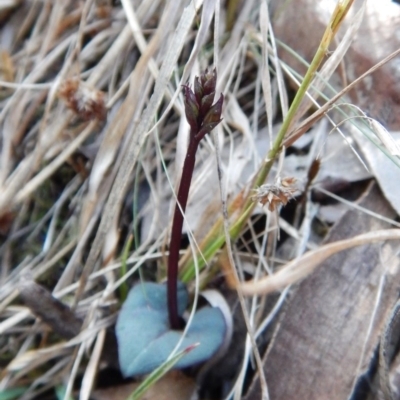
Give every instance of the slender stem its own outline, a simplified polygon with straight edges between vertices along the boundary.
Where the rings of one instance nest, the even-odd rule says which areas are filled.
[[[178,312],[177,295],[177,285],[178,271],[179,253],[181,241],[181,237],[184,219],[183,214],[186,208],[192,178],[195,164],[195,156],[200,140],[195,138],[195,137],[191,132],[189,145],[183,167],[181,180],[179,186],[177,197],[177,202],[175,207],[171,234],[168,264],[167,297],[168,310],[171,329],[177,329],[181,328]]]

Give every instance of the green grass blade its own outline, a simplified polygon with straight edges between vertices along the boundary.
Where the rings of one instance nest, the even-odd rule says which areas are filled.
[[[175,355],[169,360],[156,369],[150,374],[148,376],[138,387],[126,400],[138,400],[144,395],[146,391],[160,379],[185,355],[196,347],[196,344],[181,351]]]

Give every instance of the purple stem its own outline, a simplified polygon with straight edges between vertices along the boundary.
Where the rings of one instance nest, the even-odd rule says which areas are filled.
[[[176,330],[182,328],[178,314],[177,293],[178,266],[179,258],[179,254],[183,224],[184,220],[182,212],[185,212],[195,164],[195,157],[197,149],[201,139],[196,139],[191,131],[189,144],[184,162],[181,179],[179,186],[177,197],[177,203],[175,207],[171,234],[168,263],[167,296],[167,300],[169,316],[170,328]]]

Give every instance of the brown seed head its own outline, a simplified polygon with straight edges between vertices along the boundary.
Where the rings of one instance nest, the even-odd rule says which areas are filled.
[[[256,190],[256,194],[252,196],[252,200],[259,202],[263,205],[267,204],[270,211],[274,211],[281,205],[285,206],[298,190],[294,185],[296,181],[294,177],[287,177],[289,178],[278,179],[275,184],[266,184],[261,186]]]
[[[69,78],[60,86],[59,95],[66,103],[67,107],[74,111],[77,114],[84,120],[98,119],[103,120],[106,118],[107,110],[105,104],[105,94],[102,92],[92,87],[76,78]]]

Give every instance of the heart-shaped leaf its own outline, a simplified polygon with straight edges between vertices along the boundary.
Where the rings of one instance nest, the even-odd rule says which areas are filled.
[[[183,332],[170,329],[169,325],[167,303],[167,290],[166,285],[147,282],[139,284],[132,288],[119,314],[116,326],[116,333],[118,341],[118,348],[121,371],[125,377],[149,373],[166,361],[178,343],[182,338]],[[223,342],[226,330],[225,321],[222,313],[218,308],[204,307],[195,314],[178,350],[183,350],[195,344],[199,345],[179,360],[173,368],[184,368],[207,360],[216,352]],[[178,282],[178,308],[181,317],[188,304],[188,296],[185,286]]]

